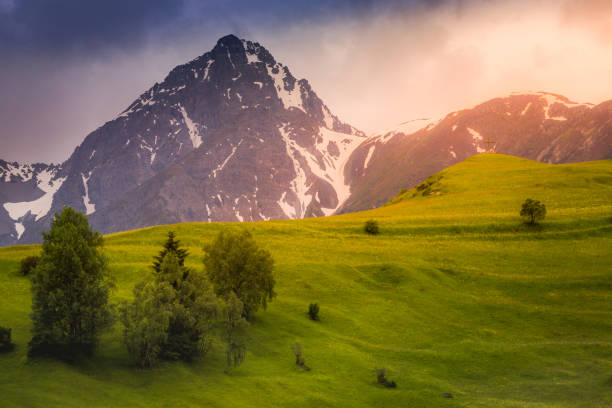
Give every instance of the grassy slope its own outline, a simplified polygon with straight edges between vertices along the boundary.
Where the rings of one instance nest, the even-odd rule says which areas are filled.
[[[29,335],[29,281],[16,275],[18,260],[37,251],[37,247],[0,248],[0,325],[12,327],[18,347],[14,353],[0,355],[0,405],[7,407],[36,406],[168,406],[389,407],[409,406],[446,407],[612,407],[612,160],[566,165],[548,165],[501,155],[479,155],[443,171],[441,180],[432,190],[442,194],[412,197],[414,190],[395,200],[399,202],[373,211],[326,218],[246,224],[183,224],[170,227],[156,227],[108,236],[105,249],[117,280],[116,299],[130,297],[133,284],[143,276],[170,228],[174,230],[191,251],[190,266],[201,267],[201,246],[222,228],[250,228],[259,242],[273,253],[276,263],[278,297],[265,312],[260,312],[251,328],[252,341],[246,362],[228,375],[223,373],[223,348],[219,343],[203,361],[191,364],[171,363],[149,372],[132,369],[126,352],[120,342],[120,327],[103,337],[97,356],[75,367],[54,361],[27,362],[24,354]],[[549,213],[541,229],[522,226],[517,215],[522,202],[527,196],[545,202]],[[399,387],[394,391],[375,386],[373,367],[386,366]],[[296,371],[290,345],[300,340],[311,372]],[[381,235],[374,237],[361,233],[362,224],[371,217],[380,221]],[[315,323],[305,318],[309,301],[321,304],[321,322]],[[443,391],[453,393],[454,399],[442,398]]]

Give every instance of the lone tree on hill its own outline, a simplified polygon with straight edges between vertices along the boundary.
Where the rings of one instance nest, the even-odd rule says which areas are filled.
[[[241,232],[221,232],[212,243],[203,247],[206,253],[203,261],[209,278],[213,285],[217,295],[227,300],[232,293],[242,302],[243,306],[242,316],[248,319],[262,306],[265,310],[268,301],[272,300],[275,295],[274,289],[275,281],[272,275],[273,265],[273,260],[269,252],[258,247],[250,233],[246,230]]]
[[[100,333],[112,324],[113,312],[108,303],[109,293],[113,286],[109,276],[105,259],[100,251],[103,241],[99,233],[91,229],[85,216],[69,207],[65,207],[60,214],[56,213],[49,231],[43,234],[42,252],[32,277],[32,305],[33,337],[29,343],[29,355],[46,355],[71,359],[82,353],[91,354],[96,346]]]
[[[520,212],[520,216],[526,219],[528,224],[533,225],[537,224],[537,222],[544,219],[546,214],[546,208],[544,204],[537,200],[527,199],[523,204]]]
[[[168,232],[168,237],[164,245],[164,249],[160,251],[159,255],[154,257],[153,268],[159,274],[162,261],[167,253],[174,253],[178,260],[178,262],[181,267],[184,266],[184,262],[189,253],[188,251],[180,247],[180,241],[175,239],[175,233],[172,231]]]

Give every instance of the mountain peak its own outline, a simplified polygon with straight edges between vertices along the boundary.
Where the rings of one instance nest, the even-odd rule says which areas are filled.
[[[232,34],[230,34],[220,38],[217,42],[217,45],[223,45],[227,46],[239,44],[242,44],[242,40],[240,39],[236,36]]]

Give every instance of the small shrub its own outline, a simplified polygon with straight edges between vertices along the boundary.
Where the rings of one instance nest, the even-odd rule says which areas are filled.
[[[386,368],[382,367],[384,368],[375,368],[375,372],[377,377],[377,380],[378,384],[382,385],[387,388],[396,388],[397,386],[395,382],[395,381],[388,380],[386,377]]]
[[[310,369],[305,363],[305,359],[302,352],[302,348],[300,343],[296,342],[293,347],[294,354],[296,359],[296,365],[300,368],[306,371],[310,371]]]
[[[318,321],[319,319],[318,312],[319,314],[319,307],[317,303],[312,303],[309,305],[308,314],[309,318],[314,321]]]
[[[11,330],[10,328],[0,327],[0,352],[13,350],[12,349],[14,348],[14,344],[12,343],[11,336]]]
[[[535,225],[539,221],[544,219],[546,214],[546,208],[544,204],[537,200],[526,199],[522,206],[520,213],[520,216],[526,219],[526,222],[531,225]]]
[[[379,229],[378,222],[375,220],[367,220],[364,227],[365,232],[372,235],[376,235],[379,234]]]
[[[28,276],[37,265],[39,260],[39,256],[29,256],[21,260],[20,269],[20,274],[23,276]]]

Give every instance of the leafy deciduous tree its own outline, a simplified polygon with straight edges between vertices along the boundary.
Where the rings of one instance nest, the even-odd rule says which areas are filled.
[[[533,225],[538,223],[537,221],[544,219],[546,214],[546,208],[544,204],[537,200],[527,199],[523,204],[520,212],[520,216],[525,218],[529,224]]]
[[[150,278],[136,285],[134,289],[134,299],[131,303],[125,302],[120,306],[120,319],[124,326],[124,342],[131,356],[137,365],[143,368],[150,368],[157,364],[162,344],[167,340],[167,333],[172,313],[172,308],[176,295],[172,287],[164,282],[158,282]]]
[[[222,231],[210,245],[205,246],[204,264],[208,275],[217,295],[227,299],[232,293],[242,302],[243,306],[242,316],[248,319],[261,305],[265,309],[268,301],[272,300],[275,295],[274,289],[275,281],[272,275],[273,265],[273,260],[269,252],[258,247],[250,233],[246,230],[239,233]]]
[[[247,343],[246,328],[249,324],[242,315],[244,307],[241,301],[232,292],[228,297],[226,302],[225,309],[224,329],[223,336],[227,346],[226,351],[226,358],[227,366],[226,373],[232,366],[237,367],[243,362],[246,356],[246,347]]]

